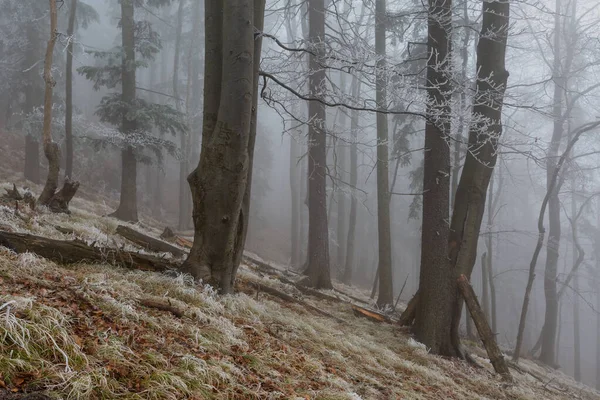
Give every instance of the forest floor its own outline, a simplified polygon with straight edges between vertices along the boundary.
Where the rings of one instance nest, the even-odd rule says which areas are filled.
[[[307,294],[248,263],[241,267],[235,296],[219,297],[210,288],[196,285],[187,277],[123,269],[105,263],[60,265],[30,253],[18,254],[0,246],[0,399],[274,399],[600,399],[600,394],[565,375],[528,360],[521,360],[520,370],[511,370],[516,383],[507,384],[494,374],[485,352],[474,343],[467,342],[469,351],[483,368],[476,368],[465,362],[432,355],[405,330],[393,324],[372,322],[354,315],[351,308],[352,299],[334,291],[323,292],[339,301],[330,301]],[[144,252],[115,233],[119,221],[104,216],[110,209],[106,202],[83,192],[71,204],[72,215],[55,215],[43,209],[14,208],[11,204],[0,205],[0,230],[26,233],[66,240],[77,239],[92,244]],[[329,314],[325,316],[298,303],[286,301],[256,289],[256,282],[284,292]],[[165,301],[183,311],[183,316],[143,305],[142,298]],[[143,224],[131,225],[135,229],[158,238],[163,227],[158,222],[146,219]],[[336,283],[336,288],[368,303],[368,293]],[[23,186],[16,176],[1,176],[0,192],[10,188],[13,182]],[[69,229],[72,233],[59,233],[57,226]],[[37,194],[41,188],[30,184],[30,189]]]

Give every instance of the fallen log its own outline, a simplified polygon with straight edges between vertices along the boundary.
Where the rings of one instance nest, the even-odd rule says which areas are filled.
[[[349,303],[344,300],[334,296],[327,294],[292,281],[282,276],[279,276],[279,280],[283,283],[288,284],[293,286],[301,292],[308,295],[324,300],[339,303]]]
[[[132,269],[162,272],[177,269],[177,265],[167,260],[153,256],[107,247],[93,247],[79,240],[67,241],[52,239],[28,234],[0,231],[0,245],[8,248],[18,253],[30,252],[58,263],[65,264],[79,263],[83,261],[94,262],[104,262]]]
[[[367,309],[356,305],[352,305],[352,310],[355,315],[359,317],[363,317],[368,319],[374,322],[379,322],[392,323],[392,321],[389,317],[385,315],[372,310]]]
[[[254,280],[249,279],[245,281],[255,287],[258,292],[263,292],[268,294],[279,298],[288,302],[294,303],[300,305],[309,310],[315,313],[335,320],[340,323],[347,323],[343,320],[314,306],[311,305],[304,301],[297,299],[290,295],[286,293],[280,291],[274,288]]]
[[[147,250],[158,252],[169,252],[178,258],[183,256],[187,253],[179,248],[161,240],[149,236],[129,227],[123,225],[119,225],[116,230],[116,233],[139,246]]]
[[[495,371],[508,381],[512,381],[512,376],[506,361],[500,349],[497,344],[495,336],[490,327],[473,289],[465,275],[461,275],[458,279],[458,287],[463,297],[472,318]]]

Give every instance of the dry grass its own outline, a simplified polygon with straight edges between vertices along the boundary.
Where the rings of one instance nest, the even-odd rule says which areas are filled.
[[[119,269],[108,265],[85,264],[60,266],[31,254],[18,255],[0,247],[0,385],[18,391],[43,390],[55,398],[78,399],[406,399],[596,399],[600,396],[591,389],[578,385],[561,373],[548,371],[530,362],[523,362],[523,367],[544,378],[543,383],[529,374],[515,373],[516,384],[507,386],[493,373],[487,360],[479,359],[486,369],[475,369],[464,362],[433,356],[407,334],[390,325],[375,324],[353,316],[347,304],[334,304],[308,297],[304,300],[346,321],[342,324],[264,294],[257,295],[251,285],[243,284],[249,277],[297,296],[302,296],[295,289],[268,277],[259,277],[250,268],[242,267],[238,295],[219,298],[211,289],[197,286],[186,276],[170,277],[159,274]],[[17,217],[11,208],[0,209],[0,224],[11,229],[67,239],[76,236],[90,242],[121,246],[126,244],[113,234],[117,224],[114,220],[100,217],[102,206],[79,199],[74,205],[72,216],[54,215],[41,211]],[[140,305],[139,298],[164,298],[185,311],[183,318]],[[66,235],[54,230],[55,224],[73,229],[74,235]]]

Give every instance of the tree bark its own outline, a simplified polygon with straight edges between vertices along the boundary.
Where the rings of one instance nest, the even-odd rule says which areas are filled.
[[[175,256],[180,257],[186,254],[184,250],[163,241],[141,233],[133,229],[123,225],[119,225],[116,230],[116,233],[145,249],[156,252],[169,252]]]
[[[328,229],[327,212],[326,173],[326,115],[325,106],[317,101],[310,101],[308,106],[310,123],[308,129],[308,196],[309,224],[307,258],[306,278],[303,283],[308,287],[331,289]],[[309,90],[312,97],[318,97],[324,89],[326,77],[325,71],[320,64],[324,54],[325,28],[325,13],[324,0],[308,0],[309,30],[309,41],[313,50],[309,56]]]
[[[121,17],[122,39],[123,54],[122,67],[122,102],[132,107],[136,98],[135,41],[135,37],[134,32],[135,28],[133,0],[121,0]],[[122,168],[120,202],[117,210],[109,215],[123,221],[132,222],[138,222],[137,197],[137,162],[134,150],[130,145],[121,151],[122,163]],[[135,130],[137,126],[136,120],[124,115],[122,123],[122,131],[127,134]]]
[[[75,22],[77,6],[77,0],[71,0],[71,4],[68,25],[67,35],[69,42],[67,47],[66,64],[66,95],[65,100],[66,104],[65,115],[65,131],[66,159],[65,178],[72,178],[73,168],[73,143],[72,120],[73,109],[72,98],[73,72],[73,62],[74,40],[73,36],[75,27]]]
[[[253,134],[256,108],[254,102],[258,80],[255,56],[256,47],[254,19],[257,5],[239,0],[205,1],[205,22],[206,40],[204,114],[201,157],[198,166],[188,178],[193,196],[194,244],[186,261],[182,266],[182,270],[220,289],[223,294],[231,293],[233,280],[241,258],[247,223],[246,200],[250,193]]]
[[[33,24],[27,29],[27,38],[28,44],[26,54],[26,62],[27,70],[24,78],[26,82],[25,93],[25,113],[31,114],[40,103],[41,95],[39,92],[37,85],[39,78],[37,69],[34,67],[40,57],[39,40]],[[25,156],[24,175],[25,179],[37,184],[41,181],[40,165],[39,142],[32,132],[28,132],[25,139]],[[36,18],[41,17],[36,14]]]
[[[49,0],[50,12],[50,38],[47,45],[44,68],[44,79],[45,85],[44,108],[43,129],[42,133],[44,152],[48,160],[49,170],[45,185],[37,203],[44,205],[48,205],[58,186],[58,181],[60,166],[60,153],[58,145],[53,142],[51,133],[52,123],[52,103],[53,89],[56,83],[52,76],[53,52],[58,34],[57,27],[57,7],[56,0]]]
[[[461,275],[458,280],[458,286],[461,293],[466,302],[469,311],[477,328],[478,332],[490,359],[495,371],[501,375],[505,380],[512,381],[512,377],[507,364],[502,353],[497,344],[494,332],[491,330],[486,317],[468,280],[465,275]]]
[[[179,164],[179,177],[178,220],[178,229],[182,230],[187,227],[187,221],[190,216],[187,213],[187,190],[188,188],[186,179],[188,166],[188,161],[186,157],[187,149],[186,143],[189,132],[181,132],[181,151],[185,154]],[[183,15],[185,0],[179,0],[177,16],[173,73],[172,82],[173,94],[175,101],[177,111],[181,111],[181,104],[179,92],[179,70],[183,21]]]
[[[426,123],[425,138],[422,223],[421,259],[419,295],[414,328],[417,340],[430,348],[431,353],[450,356],[459,356],[452,344],[450,327],[452,322],[453,305],[457,296],[455,277],[448,263],[449,208],[450,186],[450,155],[446,140],[450,134],[450,84],[449,69],[451,57],[452,0],[430,0],[428,16],[428,37],[427,92],[428,102],[426,114],[430,117]]]
[[[356,110],[352,110],[351,115],[350,129],[351,133],[350,158],[350,184],[351,188],[350,209],[346,246],[345,267],[342,281],[346,284],[352,284],[352,274],[354,266],[354,262],[356,251],[355,247],[356,227],[358,202],[357,199],[358,169],[358,134],[359,112]],[[354,99],[358,98],[360,94],[361,84],[357,77],[353,76],[351,87],[351,92]]]
[[[247,232],[249,227],[249,221],[253,172],[253,166],[255,145],[257,133],[258,101],[258,96],[259,76],[262,47],[262,37],[256,34],[256,31],[263,32],[264,28],[264,16],[266,0],[254,0],[253,9],[253,16],[255,33],[254,35],[253,58],[252,105],[251,112],[250,129],[248,143],[248,160],[247,182],[244,194],[242,205],[239,216],[239,225],[238,230],[236,238],[235,255],[232,274],[230,280],[232,287],[240,264],[243,257],[243,252],[247,236]]]
[[[561,231],[559,189],[559,185],[555,185],[549,196],[548,205],[549,229],[546,250],[546,263],[544,277],[544,290],[546,305],[540,360],[548,365],[554,365],[556,359],[555,354],[558,311],[558,300],[556,282],[558,263]],[[558,153],[564,130],[563,101],[567,83],[567,71],[563,71],[563,65],[561,43],[563,17],[561,17],[561,0],[556,0],[553,55],[554,59],[553,69],[554,89],[553,112],[554,123],[553,132],[546,164],[546,173],[547,185],[549,189],[556,167]]]
[[[481,257],[482,277],[482,308],[485,315],[488,321],[490,321],[490,311],[489,288],[489,280],[488,261],[488,257],[486,252],[484,252]]]
[[[392,260],[390,214],[389,171],[388,136],[388,125],[387,114],[380,111],[377,115],[377,198],[378,220],[378,245],[379,295],[377,301],[378,307],[392,306],[394,301],[393,294]],[[376,83],[376,99],[378,110],[383,111],[387,108],[387,94],[386,87],[387,83],[386,62],[386,0],[376,0],[375,44],[377,56]]]

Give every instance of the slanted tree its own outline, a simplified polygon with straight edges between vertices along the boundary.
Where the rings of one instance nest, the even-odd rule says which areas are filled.
[[[137,166],[139,161],[148,161],[148,156],[144,155],[144,150],[150,149],[160,161],[164,148],[172,154],[179,154],[172,142],[151,136],[152,127],[156,128],[159,132],[175,135],[185,132],[187,128],[183,114],[168,105],[153,104],[136,96],[136,69],[147,66],[147,61],[152,60],[162,47],[159,36],[148,21],[135,21],[135,6],[146,7],[146,1],[123,0],[120,5],[122,38],[121,45],[110,51],[95,51],[91,52],[97,59],[104,61],[105,65],[80,67],[78,71],[94,83],[94,90],[103,87],[113,89],[120,85],[121,92],[114,92],[104,96],[96,112],[101,121],[118,127],[118,132],[110,132],[108,136],[98,141],[102,147],[111,144],[121,149],[122,167],[120,201],[118,209],[110,215],[125,221],[138,221],[137,196]],[[147,6],[163,6],[169,4],[169,0],[147,0]]]
[[[510,3],[506,2],[484,1],[482,25],[477,50],[477,78],[472,121],[469,133],[468,150],[458,186],[450,228],[442,221],[432,224],[447,241],[445,249],[447,253],[437,258],[438,265],[423,264],[416,308],[415,331],[418,340],[424,343],[435,353],[463,357],[458,330],[462,311],[462,300],[457,295],[457,278],[462,275],[469,277],[475,264],[478,239],[485,208],[486,194],[497,156],[497,144],[502,132],[501,115],[508,74],[505,68],[505,59],[509,22]],[[450,26],[448,2],[440,0],[432,2],[433,8],[430,13],[430,40],[436,39],[437,46],[447,42],[447,29],[441,27]],[[425,180],[424,189],[436,191],[439,201],[438,208],[427,199],[428,191],[424,195],[423,208],[432,211],[437,218],[447,208],[448,175],[443,175],[436,184],[444,189],[441,194],[435,183]],[[424,231],[431,229],[424,213],[422,247],[430,252],[435,248],[431,246],[431,232],[427,235]],[[430,77],[429,85],[440,89],[440,81],[433,81]],[[449,158],[439,167],[449,168]],[[425,177],[431,176],[431,171],[427,172],[427,159]],[[434,48],[434,44],[430,42],[430,48]],[[431,257],[425,256],[430,263]],[[434,104],[448,104],[438,102]]]
[[[253,153],[256,130],[256,117],[258,93],[258,80],[264,8],[264,1],[213,0],[205,2],[205,76],[202,150],[198,166],[188,177],[193,199],[194,243],[189,255],[181,269],[198,279],[217,287],[223,294],[232,293],[236,272],[241,259],[247,229]]]

